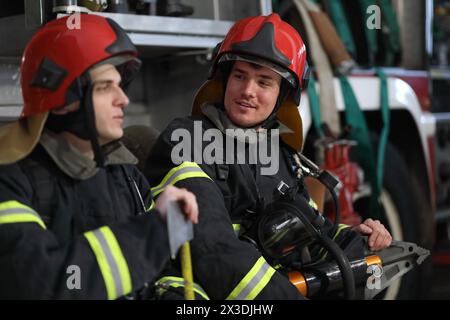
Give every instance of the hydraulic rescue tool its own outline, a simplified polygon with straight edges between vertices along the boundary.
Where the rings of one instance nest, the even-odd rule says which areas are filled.
[[[350,261],[351,270],[354,275],[356,288],[365,290],[362,298],[367,299],[373,299],[374,297],[416,266],[420,265],[430,254],[429,250],[424,249],[412,243],[397,241],[393,241],[391,245],[387,248],[377,252],[373,252],[360,259]],[[301,270],[294,270],[289,272],[289,279],[304,296],[311,298],[325,295],[342,290],[343,286],[342,276],[338,265],[333,262],[322,262],[303,267]]]
[[[298,175],[308,175],[316,178],[324,184],[332,195],[335,203],[335,224],[331,232],[325,227],[326,223],[323,215],[318,211],[313,209],[304,197],[299,194],[298,186],[291,187],[284,183],[279,183],[277,200],[267,205],[255,219],[247,224],[249,227],[240,237],[255,244],[269,263],[282,266],[280,270],[287,272],[290,280],[304,296],[321,298],[329,296],[338,296],[343,289],[345,299],[354,299],[358,298],[371,299],[413,268],[420,265],[431,252],[412,243],[395,241],[386,249],[375,252],[369,251],[358,253],[356,257],[349,259],[343,248],[330,238],[330,234],[335,234],[340,217],[339,206],[335,190],[342,189],[342,184],[334,175],[327,171],[319,169],[315,164],[301,154],[296,154],[296,161],[298,165]],[[313,258],[305,259],[298,259],[300,253],[318,245],[327,251],[325,255],[317,255]],[[367,242],[365,238],[355,240]],[[328,254],[329,258],[325,259]]]

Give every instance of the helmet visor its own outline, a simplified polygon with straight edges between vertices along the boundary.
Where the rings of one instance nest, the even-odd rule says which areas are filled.
[[[116,67],[121,76],[121,87],[126,88],[130,83],[136,76],[140,68],[142,63],[139,59],[134,56],[130,55],[117,55],[102,61],[94,65],[91,69],[98,67],[105,64],[111,64]]]

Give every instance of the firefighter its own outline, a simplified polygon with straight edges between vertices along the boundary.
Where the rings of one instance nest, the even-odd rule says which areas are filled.
[[[36,33],[25,48],[21,68],[21,82],[24,104],[22,116],[18,121],[2,126],[0,132],[0,299],[114,299],[122,297],[137,298],[149,292],[142,289],[150,286],[169,259],[169,245],[165,222],[167,201],[179,201],[186,216],[196,223],[198,210],[193,194],[175,187],[166,190],[156,202],[152,202],[151,187],[135,166],[137,160],[120,142],[124,113],[129,101],[123,90],[139,69],[136,49],[124,31],[112,20],[98,16],[81,14],[79,28],[68,29],[68,17],[49,22]]]
[[[162,182],[152,189],[155,196],[170,184],[185,188],[196,194],[201,218],[195,229],[196,236],[192,243],[193,265],[197,281],[212,299],[301,299],[302,297],[288,280],[282,268],[276,270],[256,248],[250,237],[246,237],[246,230],[252,229],[247,223],[269,204],[275,201],[275,194],[284,186],[298,186],[298,193],[313,205],[301,178],[296,175],[294,156],[296,150],[302,150],[302,129],[298,106],[300,102],[301,90],[305,88],[308,78],[305,46],[299,34],[276,14],[242,19],[237,22],[218,46],[209,79],[199,90],[194,100],[193,116],[173,120],[161,134],[152,150],[145,173],[149,180]],[[266,141],[281,133],[279,146],[278,156],[279,168],[273,173],[262,175],[262,161],[249,162],[249,156],[244,163],[236,163],[236,151],[231,158],[226,157],[230,152],[225,142],[231,131],[234,141],[244,141],[247,149],[256,141]],[[353,230],[343,225],[334,230],[330,221],[325,222],[332,238],[339,243],[354,238],[358,253],[362,255],[363,245],[360,237],[356,231],[369,235],[369,244],[372,249],[382,249],[391,243],[390,233],[377,221],[368,220]],[[205,156],[213,148],[210,143],[213,139],[219,145],[207,160]],[[213,130],[220,130],[222,136],[215,136]]]

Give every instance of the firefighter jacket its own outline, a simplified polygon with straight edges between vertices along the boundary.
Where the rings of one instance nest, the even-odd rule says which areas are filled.
[[[39,144],[28,157],[14,164],[0,166],[0,299],[114,299],[137,291],[157,276],[169,259],[169,248],[166,227],[156,210],[150,210],[151,194],[150,187],[143,176],[132,163],[137,161],[124,146],[115,144],[107,154],[107,165],[103,168],[96,167],[94,162],[81,154],[64,140],[44,131]]]
[[[155,197],[168,185],[174,185],[188,189],[196,195],[199,208],[199,224],[194,227],[194,239],[191,243],[194,276],[196,281],[212,299],[299,299],[303,298],[283,272],[275,270],[264,258],[254,245],[238,238],[243,223],[248,217],[257,213],[261,206],[274,201],[276,190],[281,182],[291,186],[299,183],[293,169],[295,165],[289,155],[288,147],[280,142],[280,152],[275,160],[280,164],[276,173],[261,175],[261,164],[241,163],[226,163],[224,154],[231,151],[225,148],[225,127],[229,128],[233,126],[219,107],[209,107],[202,109],[207,116],[180,118],[173,120],[161,134],[153,148],[146,167],[145,174],[153,186],[152,191]],[[204,158],[212,140],[207,130],[219,128],[223,135],[223,150],[217,152],[224,157],[222,165]],[[301,181],[299,192],[309,200],[308,194]],[[335,238],[345,230],[341,225],[333,236]],[[184,161],[172,161],[177,158],[184,157]],[[184,150],[181,146],[188,146]]]
[[[168,185],[174,185],[187,189],[195,194],[199,207],[199,223],[194,228],[194,238],[191,243],[193,270],[196,283],[202,287],[211,299],[299,299],[303,298],[283,274],[275,270],[263,257],[253,244],[239,239],[237,235],[242,220],[257,209],[258,200],[263,199],[271,202],[273,190],[281,180],[289,184],[295,179],[290,173],[287,162],[283,162],[277,175],[265,176],[257,175],[258,165],[205,163],[201,158],[208,145],[202,138],[207,130],[220,127],[220,121],[216,124],[205,116],[174,119],[161,134],[156,142],[148,159],[145,174],[153,186],[152,191],[155,197]],[[183,161],[172,161],[179,155],[183,157]],[[180,146],[187,146],[188,149],[181,150]],[[184,139],[180,145],[180,137]]]

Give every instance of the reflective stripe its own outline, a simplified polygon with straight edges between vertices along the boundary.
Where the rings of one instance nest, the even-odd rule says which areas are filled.
[[[239,237],[240,231],[241,229],[241,225],[239,224],[233,224],[233,229],[236,236]]]
[[[176,288],[180,287],[184,287],[184,279],[179,277],[175,277],[167,276],[168,277],[164,277],[157,281],[157,284],[163,284]],[[209,298],[206,293],[203,289],[202,287],[195,283],[194,282],[193,288],[194,286],[194,292],[198,294],[204,298],[205,300],[209,300]]]
[[[145,211],[148,212],[154,208],[155,207],[155,203],[153,199],[152,200],[150,207]]]
[[[14,223],[33,222],[38,223],[43,229],[47,229],[43,221],[37,212],[31,208],[15,200],[11,200],[6,202],[0,203],[0,224]]]
[[[122,286],[123,293],[120,295],[125,295],[130,293],[132,291],[131,278],[127,263],[117,240],[110,228],[105,227],[102,231],[109,246],[111,250],[114,260],[117,264]]]
[[[182,164],[176,167],[171,169],[163,179],[160,184],[155,187],[151,189],[154,198],[155,197],[164,190],[167,186],[172,185],[179,181],[190,178],[198,177],[202,177],[206,178],[211,179],[196,163],[192,162],[183,162]]]
[[[310,197],[309,204],[313,209],[318,210],[318,207],[314,200],[311,198]]]
[[[131,292],[131,278],[127,264],[116,238],[108,226],[104,226],[97,230],[86,232],[84,235],[87,239],[95,255],[101,272],[105,282],[108,300],[115,299]]]
[[[351,226],[344,224],[339,224],[335,234],[332,239],[333,241],[339,236],[342,231]],[[328,255],[328,251],[326,251],[324,255],[320,258],[320,260],[324,260],[327,256]],[[318,252],[319,256],[322,255],[325,249],[323,248]]]
[[[343,230],[351,226],[344,224],[339,224],[336,232],[332,239],[333,240],[335,240]]]
[[[252,300],[258,295],[271,279],[276,270],[267,263],[263,257],[260,257],[252,268],[236,287],[226,299],[227,300]]]

